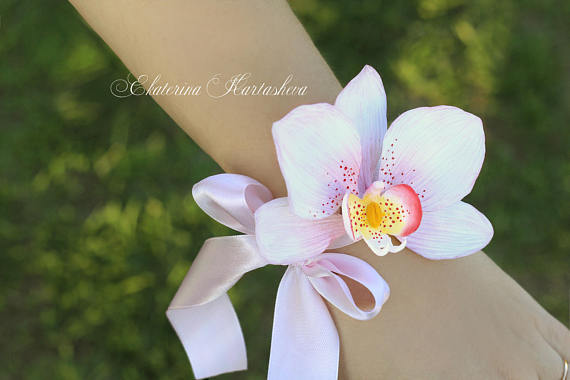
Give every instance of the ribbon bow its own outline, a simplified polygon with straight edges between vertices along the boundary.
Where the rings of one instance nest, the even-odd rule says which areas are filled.
[[[191,362],[195,377],[199,379],[224,373],[247,369],[246,347],[238,318],[226,293],[245,273],[269,264],[258,248],[255,233],[255,210],[272,199],[272,194],[264,185],[248,177],[234,174],[221,174],[207,178],[194,186],[193,195],[198,204],[211,218],[245,235],[213,238],[206,240],[166,312],[168,319],[177,333]],[[389,295],[388,285],[371,266],[362,260],[348,255],[336,253],[323,253],[314,257],[289,264],[279,286],[276,299],[268,376],[269,380],[292,379],[336,379],[338,375],[339,347],[339,336],[323,298],[353,318],[367,320],[377,315]],[[362,285],[374,299],[374,306],[368,309],[359,307],[343,278],[348,278]]]

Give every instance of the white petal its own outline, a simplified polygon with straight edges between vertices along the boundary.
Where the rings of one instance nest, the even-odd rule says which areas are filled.
[[[465,256],[479,251],[489,243],[493,235],[493,227],[487,218],[471,205],[463,202],[458,202],[441,210],[429,212],[425,212],[418,230],[407,237],[407,247],[423,257],[434,260],[445,259],[451,259]]]
[[[352,244],[355,242],[346,232],[341,235],[341,236],[337,238],[332,241],[331,242],[327,248],[328,249],[336,249],[344,247]]]
[[[360,177],[361,191],[363,191],[371,185],[377,173],[377,166],[379,161],[383,138],[386,132],[387,124],[386,114],[387,104],[385,90],[380,76],[375,69],[370,66],[366,65],[358,75],[350,81],[347,85],[339,94],[334,105],[351,119],[359,133],[362,150],[362,161]]]
[[[381,234],[369,239],[364,239],[366,243],[373,252],[375,254],[378,256],[384,256],[390,252],[390,241],[391,239],[389,235],[385,234]]]
[[[460,200],[470,192],[479,173],[483,162],[485,151],[483,126],[479,118],[458,108],[446,106],[419,108],[408,111],[398,117],[389,128],[384,138],[379,178],[389,184],[409,184],[418,194],[424,212],[440,209]]]
[[[396,253],[402,251],[406,247],[407,241],[407,237],[398,237],[402,243],[395,246],[392,242],[392,238],[386,234],[382,234],[371,238],[364,238],[365,241],[374,254],[378,256],[384,256],[389,253]]]
[[[274,123],[272,130],[279,163],[286,183],[291,206],[294,213],[305,218],[322,218],[335,213],[340,206],[344,193],[348,191],[358,193],[358,178],[360,170],[361,152],[359,136],[351,121],[340,111],[330,104],[317,104],[297,107],[282,119]]]
[[[257,243],[261,254],[270,264],[292,264],[315,256],[325,251],[330,244],[338,238],[345,234],[343,221],[341,216],[336,214],[326,218],[311,220],[300,217],[291,213],[288,203],[286,198],[278,198],[263,205],[255,212],[256,232]]]

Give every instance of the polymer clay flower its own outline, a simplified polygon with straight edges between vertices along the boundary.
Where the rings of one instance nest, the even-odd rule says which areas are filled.
[[[471,191],[482,166],[485,150],[482,122],[479,118],[456,107],[446,106],[416,108],[401,114],[387,130],[385,91],[379,74],[370,66],[366,66],[341,92],[333,105],[322,103],[297,107],[272,126],[279,164],[287,186],[290,213],[308,220],[322,220],[338,214],[341,209],[345,230],[352,241],[364,239],[373,252],[380,255],[401,250],[406,246],[424,257],[431,259],[450,259],[472,254],[487,245],[493,234],[492,226],[485,216],[461,199]],[[391,237],[398,239],[402,243],[394,247]]]

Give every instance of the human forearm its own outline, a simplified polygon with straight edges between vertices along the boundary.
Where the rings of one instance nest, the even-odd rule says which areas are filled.
[[[281,84],[288,75],[293,75],[293,83],[307,87],[306,96],[241,96],[229,95],[216,99],[208,95],[203,87],[200,96],[154,96],[157,102],[225,171],[250,175],[266,184],[277,195],[285,195],[285,188],[278,168],[271,135],[271,124],[297,105],[318,102],[331,102],[342,88],[285,1],[277,0],[257,0],[244,2],[226,1],[196,1],[172,0],[165,2],[132,0],[118,2],[107,0],[71,0],[78,11],[116,53],[135,76],[144,74],[151,78],[161,75],[161,81],[172,83],[196,83],[205,84],[218,72],[224,81],[234,74],[251,73],[251,82]]]
[[[271,124],[300,103],[333,102],[341,87],[284,1],[192,1],[176,0],[165,2],[145,1],[71,0],[85,19],[105,40],[135,75],[145,74],[152,78],[158,74],[171,83],[197,82],[202,84],[218,72],[227,77],[234,74],[248,72],[259,82],[279,82],[292,73],[297,83],[308,86],[307,95],[302,97],[228,96],[216,100],[208,96],[155,96],[156,100],[191,137],[227,171],[249,175],[268,185],[277,197],[285,194],[285,187],[277,163],[271,135]],[[369,322],[355,321],[331,309],[341,337],[341,375],[352,378],[438,378],[504,378],[506,373],[513,378],[523,378],[530,373],[538,373],[546,379],[554,378],[559,368],[560,356],[570,356],[567,331],[553,320],[513,281],[481,253],[453,261],[427,261],[408,250],[381,258],[372,255],[364,244],[356,244],[343,250],[369,262],[385,277],[392,289],[392,295],[379,316]],[[543,338],[543,331],[555,331],[560,340]]]

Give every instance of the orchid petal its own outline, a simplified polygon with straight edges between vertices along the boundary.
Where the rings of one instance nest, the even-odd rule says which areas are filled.
[[[337,238],[332,241],[331,242],[327,248],[328,249],[336,249],[344,247],[350,245],[354,243],[354,241],[347,233],[343,233],[340,237]]]
[[[384,256],[390,252],[390,248],[391,240],[390,236],[386,234],[379,233],[363,239],[369,247],[372,251],[372,252],[378,256]]]
[[[360,140],[358,134],[351,121],[340,111],[330,104],[323,103],[297,107],[279,121],[275,122],[272,129],[279,163],[286,183],[292,211],[301,217],[315,219],[323,218],[333,214],[338,210],[345,192],[358,193],[358,177],[360,172],[361,154]]]
[[[354,241],[359,241],[362,237],[362,230],[360,224],[360,217],[364,206],[362,200],[357,196],[351,193],[344,194],[343,200],[341,206],[341,212],[343,219],[343,224],[345,229],[346,235],[350,237]]]
[[[411,187],[405,184],[401,184],[391,187],[382,194],[384,202],[383,209],[385,213],[384,217],[390,224],[385,230],[386,233],[397,236],[406,236],[416,231],[421,222],[422,214],[422,210],[421,203],[417,195]]]
[[[325,251],[330,244],[345,233],[341,215],[333,215],[326,218],[313,220],[305,219],[291,213],[287,198],[278,198],[263,205],[255,212],[257,243],[261,254],[270,264],[290,264],[313,257]]]
[[[351,119],[359,134],[362,148],[362,161],[359,182],[361,192],[371,185],[376,175],[382,145],[382,141],[387,129],[386,111],[387,107],[386,95],[382,81],[376,70],[367,64],[358,75],[350,81],[337,97],[335,106]]]
[[[471,205],[463,202],[458,202],[441,210],[424,213],[421,223],[417,231],[407,237],[407,247],[423,257],[434,260],[459,258],[479,251],[489,243],[493,235],[493,227],[486,217]]]
[[[483,162],[485,151],[483,126],[479,118],[458,108],[447,106],[438,106],[413,109],[399,116],[392,124],[385,135],[379,174],[379,180],[385,182],[389,185],[409,184],[419,196],[424,212],[438,210],[457,202],[470,192],[479,173]]]

